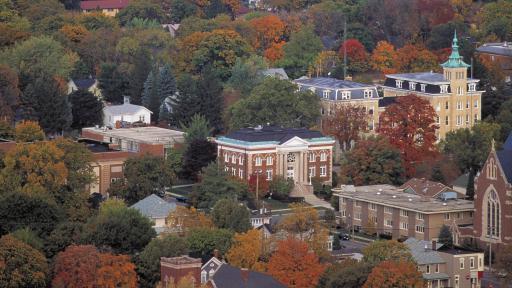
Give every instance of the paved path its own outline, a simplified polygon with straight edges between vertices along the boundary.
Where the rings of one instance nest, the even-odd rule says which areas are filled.
[[[306,203],[316,207],[322,207],[333,210],[333,208],[330,203],[324,200],[317,197],[316,195],[307,193],[309,194],[305,194],[304,198]]]

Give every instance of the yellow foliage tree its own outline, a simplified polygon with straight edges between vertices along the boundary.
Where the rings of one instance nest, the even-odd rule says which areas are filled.
[[[43,131],[37,122],[33,121],[24,121],[16,125],[15,130],[15,138],[16,142],[31,142],[44,140],[44,136],[45,136]]]
[[[181,206],[177,206],[175,210],[168,215],[167,220],[167,226],[172,232],[176,232],[182,234],[186,234],[190,229],[195,228],[213,228],[214,226],[212,219],[203,212],[199,212],[193,207],[189,208]]]
[[[371,58],[372,68],[381,72],[385,74],[392,73],[396,73],[397,71],[395,67],[397,58],[397,53],[394,46],[388,42],[384,41],[378,42],[376,47],[371,54]]]
[[[265,250],[262,232],[258,230],[253,229],[243,233],[236,233],[234,237],[234,243],[226,255],[228,262],[235,267],[246,268],[251,270],[264,271],[265,265],[260,259]]]

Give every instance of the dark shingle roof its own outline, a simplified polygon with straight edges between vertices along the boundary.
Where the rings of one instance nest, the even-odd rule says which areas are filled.
[[[96,80],[97,79],[93,79],[89,78],[90,79],[83,79],[73,80],[73,81],[77,87],[77,88],[82,89],[88,90],[92,85],[93,86]]]
[[[396,97],[384,97],[380,99],[379,100],[379,107],[386,107],[395,103],[396,103]]]
[[[314,93],[318,96],[325,99],[323,93],[325,91],[333,92],[328,95],[328,100],[347,101],[361,99],[371,99],[369,98],[365,98],[364,91],[367,90],[372,90],[372,99],[378,99],[379,96],[377,91],[376,86],[372,85],[349,81],[332,78],[322,77],[318,77],[314,78],[301,78],[292,81],[299,85],[301,91],[306,91],[311,88],[315,88]],[[343,90],[350,91],[350,99],[341,99],[341,95],[339,95],[337,100],[335,90]]]
[[[223,264],[215,274],[211,280],[215,283],[215,287],[222,288],[259,288],[263,287],[268,288],[284,288],[285,286],[279,282],[269,275],[263,273],[252,271],[247,271],[248,275],[247,279],[244,279],[242,275],[242,270],[229,265],[230,264]]]
[[[250,142],[255,142],[276,141],[281,144],[296,136],[305,139],[318,138],[323,137],[322,133],[318,131],[309,130],[305,128],[284,128],[272,126],[265,126],[260,129],[256,128],[244,128],[233,132],[225,136],[227,138],[243,141]]]
[[[497,151],[496,153],[506,178],[509,183],[512,183],[512,134],[511,132],[503,145],[503,147],[501,151]]]
[[[512,45],[506,42],[502,43],[486,43],[483,45],[477,48],[477,52],[484,53],[486,53],[500,55],[512,57]]]
[[[445,79],[443,74],[430,72],[421,72],[417,73],[413,73],[395,74],[390,74],[385,76],[388,77],[396,79],[408,79],[413,81],[417,81],[419,83],[425,82],[432,83],[444,82],[449,83],[449,81]]]

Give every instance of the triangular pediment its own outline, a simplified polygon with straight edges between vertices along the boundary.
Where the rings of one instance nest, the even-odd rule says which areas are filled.
[[[301,138],[296,136],[288,140],[279,146],[290,147],[303,146],[307,146],[309,143]]]

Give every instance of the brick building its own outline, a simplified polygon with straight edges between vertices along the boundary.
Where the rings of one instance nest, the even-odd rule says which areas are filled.
[[[129,4],[130,0],[88,0],[80,2],[80,9],[85,13],[100,11],[105,15],[114,17],[120,10],[125,8]]]
[[[258,173],[265,175],[267,180],[271,180],[275,176],[281,176],[293,179],[297,187],[310,187],[312,178],[318,179],[321,183],[331,184],[332,178],[332,156],[334,141],[331,137],[324,137],[320,132],[301,128],[285,128],[267,126],[255,128],[246,128],[235,131],[225,136],[219,137],[215,141],[218,145],[218,163],[223,165],[225,170],[235,176],[248,181],[251,175]]]
[[[512,44],[507,42],[501,43],[486,43],[476,49],[477,54],[483,61],[487,63],[492,64],[496,63],[501,70],[505,77],[505,82],[510,82],[512,78]]]
[[[394,239],[402,239],[413,237],[417,239],[430,241],[437,238],[443,225],[450,227],[454,225],[471,225],[473,221],[473,214],[474,206],[472,201],[457,198],[454,192],[449,192],[441,198],[437,198],[408,193],[403,189],[388,185],[379,185],[361,186],[343,185],[339,188],[333,189],[333,193],[339,195],[339,203],[342,220],[351,229],[387,235]]]

